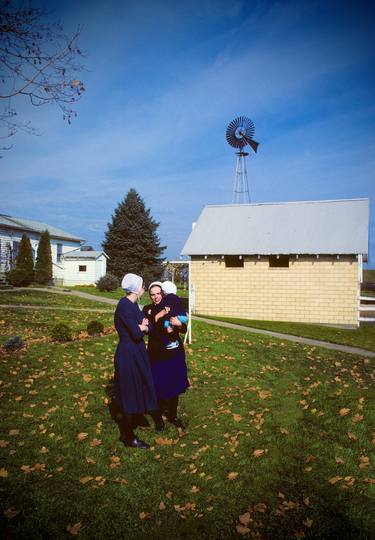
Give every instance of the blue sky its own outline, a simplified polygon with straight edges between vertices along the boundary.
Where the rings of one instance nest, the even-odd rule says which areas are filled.
[[[84,25],[79,45],[86,51],[86,72],[82,75],[87,91],[76,107],[79,116],[70,126],[64,123],[58,110],[50,105],[36,109],[19,102],[18,111],[40,131],[40,137],[18,134],[13,141],[14,146],[0,162],[0,212],[46,222],[81,236],[98,249],[114,209],[133,186],[143,198],[154,218],[160,222],[159,234],[168,258],[177,258],[196,219],[205,204],[231,204],[235,169],[234,151],[226,142],[225,133],[228,123],[239,114],[249,116],[255,124],[255,139],[260,143],[258,154],[249,155],[248,172],[251,202],[267,202],[370,197],[370,266],[375,268],[375,49],[373,35],[374,8],[367,2],[209,0],[173,2],[168,0],[107,1],[67,0],[59,3],[52,16],[72,32],[78,24]]]

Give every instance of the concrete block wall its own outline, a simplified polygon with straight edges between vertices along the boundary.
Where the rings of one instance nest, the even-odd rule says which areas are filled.
[[[339,260],[334,256],[298,256],[290,256],[289,268],[279,268],[269,267],[268,257],[244,257],[244,268],[227,268],[224,261],[220,257],[208,256],[206,260],[202,257],[192,257],[191,266],[191,279],[194,290],[194,309],[196,313],[261,320],[270,320],[351,325],[357,325],[358,263],[355,256],[341,256]]]

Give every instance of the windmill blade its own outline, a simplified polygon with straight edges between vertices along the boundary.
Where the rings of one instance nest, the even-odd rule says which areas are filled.
[[[247,144],[249,144],[251,148],[252,148],[254,152],[257,152],[257,149],[259,145],[259,143],[250,138],[246,137],[245,137]]]

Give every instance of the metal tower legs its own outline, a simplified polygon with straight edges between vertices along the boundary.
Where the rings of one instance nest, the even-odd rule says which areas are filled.
[[[248,184],[247,172],[246,163],[246,156],[249,154],[245,152],[236,152],[237,160],[235,177],[233,197],[233,204],[246,204],[250,203],[249,189]]]

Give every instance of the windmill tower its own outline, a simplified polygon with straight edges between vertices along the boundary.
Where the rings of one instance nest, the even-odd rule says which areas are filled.
[[[246,157],[250,153],[244,151],[244,147],[248,145],[252,148],[254,152],[257,152],[258,143],[253,140],[253,136],[255,132],[254,124],[249,118],[242,116],[233,120],[228,126],[226,133],[226,138],[229,145],[240,150],[236,154],[237,158],[233,196],[233,204],[245,204],[250,202],[246,162]]]

